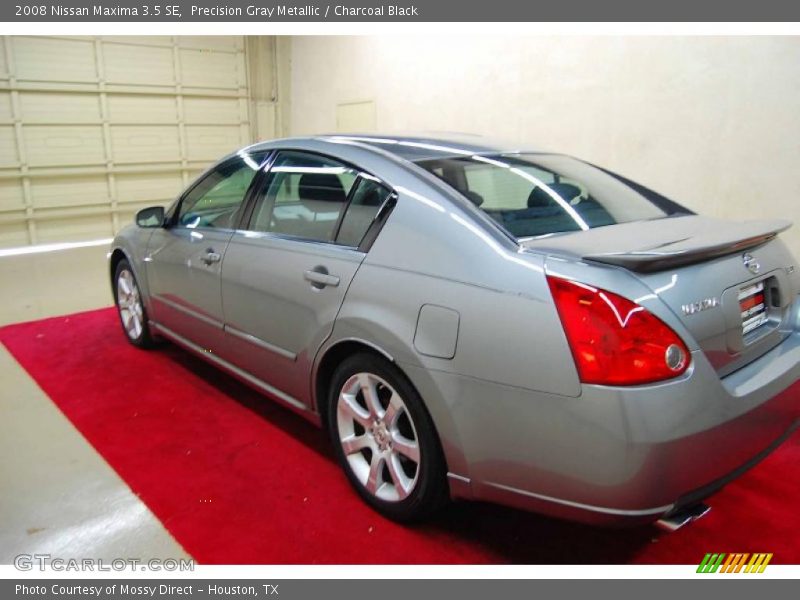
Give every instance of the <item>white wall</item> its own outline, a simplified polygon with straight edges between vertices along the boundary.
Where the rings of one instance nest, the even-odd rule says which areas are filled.
[[[291,133],[298,134],[336,131],[336,104],[375,101],[377,129],[384,132],[428,130],[474,132],[573,154],[626,174],[704,214],[736,218],[785,217],[799,222],[785,237],[800,258],[800,38],[794,37],[460,37],[293,37],[291,57]]]

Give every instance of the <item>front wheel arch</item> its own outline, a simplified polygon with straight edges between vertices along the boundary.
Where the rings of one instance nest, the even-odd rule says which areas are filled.
[[[147,310],[135,270],[129,260],[124,255],[113,263],[115,269],[112,281],[112,292],[117,313],[125,335],[128,341],[136,347],[148,349],[157,346],[157,339],[151,332]],[[129,274],[129,285],[135,294],[133,303],[126,304],[124,310],[128,311],[130,318],[132,312],[138,315],[137,322],[142,323],[138,333],[133,334],[128,329],[122,314],[123,308],[119,294],[119,282],[125,272]],[[131,294],[129,289],[128,294],[128,301],[130,302]],[[131,306],[138,306],[138,310],[132,310]]]
[[[122,260],[128,260],[129,264],[131,263],[130,259],[127,256],[124,251],[120,248],[115,248],[112,252],[109,259],[109,266],[110,270],[109,272],[110,280],[112,287],[112,291],[115,284],[116,273],[118,265]]]

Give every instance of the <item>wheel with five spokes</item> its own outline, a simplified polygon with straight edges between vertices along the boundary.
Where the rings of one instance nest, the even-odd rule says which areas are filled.
[[[328,425],[337,456],[353,486],[370,505],[387,517],[401,522],[420,519],[439,507],[447,498],[446,469],[439,441],[431,419],[418,393],[396,366],[375,355],[364,353],[350,356],[334,371],[328,406]]]
[[[123,329],[128,340],[136,346],[145,348],[154,346],[154,341],[150,331],[146,312],[136,278],[128,261],[124,259],[118,263],[115,274],[114,296]]]

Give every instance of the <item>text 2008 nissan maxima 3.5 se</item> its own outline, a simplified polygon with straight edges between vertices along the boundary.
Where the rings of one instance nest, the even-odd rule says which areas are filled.
[[[790,225],[782,221],[730,222],[699,216],[636,182],[568,156],[460,141],[409,137],[323,136],[258,143],[228,156],[196,180],[169,209],[147,208],[113,242],[110,270],[123,328],[132,344],[148,347],[159,336],[178,343],[326,428],[349,481],[368,504],[389,517],[406,521],[427,514],[449,498],[485,500],[595,523],[668,519],[687,510],[774,449],[797,426],[800,400],[800,270],[778,234]]]

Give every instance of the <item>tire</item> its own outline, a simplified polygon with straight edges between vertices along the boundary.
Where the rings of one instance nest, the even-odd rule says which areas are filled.
[[[446,466],[438,437],[430,417],[419,394],[398,368],[381,357],[368,353],[359,353],[344,360],[334,372],[328,399],[327,423],[337,458],[354,488],[367,503],[384,516],[399,522],[416,521],[428,516],[448,500]]]
[[[115,302],[124,334],[130,343],[141,348],[153,348],[156,344],[150,330],[147,313],[143,303],[137,280],[127,259],[122,259],[118,264],[115,272],[113,289]]]

